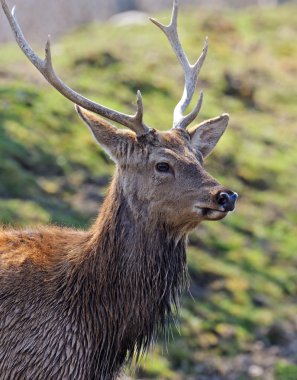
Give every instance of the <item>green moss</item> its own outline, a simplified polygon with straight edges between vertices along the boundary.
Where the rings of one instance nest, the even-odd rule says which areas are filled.
[[[0,218],[4,224],[10,224],[12,223],[17,226],[25,226],[28,219],[35,224],[44,224],[50,222],[50,216],[48,212],[38,205],[34,202],[30,201],[23,201],[16,199],[12,200],[0,200]]]
[[[297,365],[284,362],[281,362],[277,363],[275,371],[275,380],[295,380],[297,377]]]

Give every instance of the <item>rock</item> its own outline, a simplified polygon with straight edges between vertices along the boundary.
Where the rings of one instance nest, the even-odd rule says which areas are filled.
[[[253,378],[257,378],[263,375],[264,373],[264,369],[261,367],[257,365],[254,364],[252,365],[248,368],[248,375],[252,377]]]

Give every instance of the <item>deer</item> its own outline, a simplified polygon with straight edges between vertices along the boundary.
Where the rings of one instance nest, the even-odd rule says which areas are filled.
[[[222,185],[205,170],[203,163],[223,134],[228,124],[229,116],[224,114],[191,127],[201,108],[203,95],[201,91],[193,110],[185,114],[196,90],[198,76],[207,53],[208,43],[206,38],[202,52],[194,65],[190,64],[181,44],[177,29],[178,1],[174,0],[171,21],[167,26],[154,19],[150,19],[166,36],[183,69],[184,87],[182,97],[174,108],[172,129],[162,132],[148,126],[143,121],[144,110],[141,92],[137,91],[137,106],[135,115],[124,114],[87,99],[66,85],[57,75],[53,67],[49,38],[45,48],[45,58],[41,59],[32,49],[24,36],[15,16],[15,8],[11,12],[5,0],[1,0],[1,4],[19,46],[30,61],[54,88],[74,104],[77,112],[92,134],[95,140],[107,153],[116,164],[115,172],[97,218],[88,230],[79,230],[56,226],[49,226],[19,229],[1,226],[0,231],[0,374],[1,380],[44,380],[65,379],[98,380],[119,378],[124,365],[148,351],[160,330],[166,329],[170,318],[177,313],[180,295],[188,286],[186,251],[188,234],[204,220],[213,221],[222,219],[234,209],[238,194]],[[126,129],[114,126],[111,122],[118,123]]]

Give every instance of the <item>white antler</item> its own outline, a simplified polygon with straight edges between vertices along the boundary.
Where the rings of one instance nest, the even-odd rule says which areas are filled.
[[[76,104],[84,108],[118,123],[131,129],[139,136],[147,133],[151,130],[143,123],[143,108],[142,97],[140,91],[137,92],[137,110],[135,115],[128,115],[114,110],[94,102],[84,97],[67,86],[55,73],[52,63],[50,45],[50,39],[48,38],[45,49],[45,59],[43,60],[35,53],[26,40],[18,23],[15,16],[15,6],[11,13],[5,0],[1,0],[2,7],[13,31],[17,42],[21,49],[34,66],[38,69],[48,82],[67,98]]]
[[[183,115],[186,109],[192,100],[196,87],[199,73],[207,53],[208,45],[208,40],[206,38],[203,50],[200,56],[194,65],[190,64],[180,42],[177,30],[178,0],[174,0],[171,21],[169,25],[164,25],[154,19],[150,18],[150,20],[164,32],[168,39],[173,49],[183,68],[185,80],[184,90],[182,97],[174,109],[174,113],[173,128],[178,128],[185,129],[197,116],[201,107],[203,99],[203,93],[201,92],[197,103],[195,107],[188,115]]]

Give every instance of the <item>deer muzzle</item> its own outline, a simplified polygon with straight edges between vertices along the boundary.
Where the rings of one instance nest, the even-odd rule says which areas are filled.
[[[238,197],[238,194],[235,192],[228,190],[230,191],[223,191],[218,193],[216,197],[216,200],[219,205],[223,208],[225,212],[233,211],[235,207],[235,203]]]

